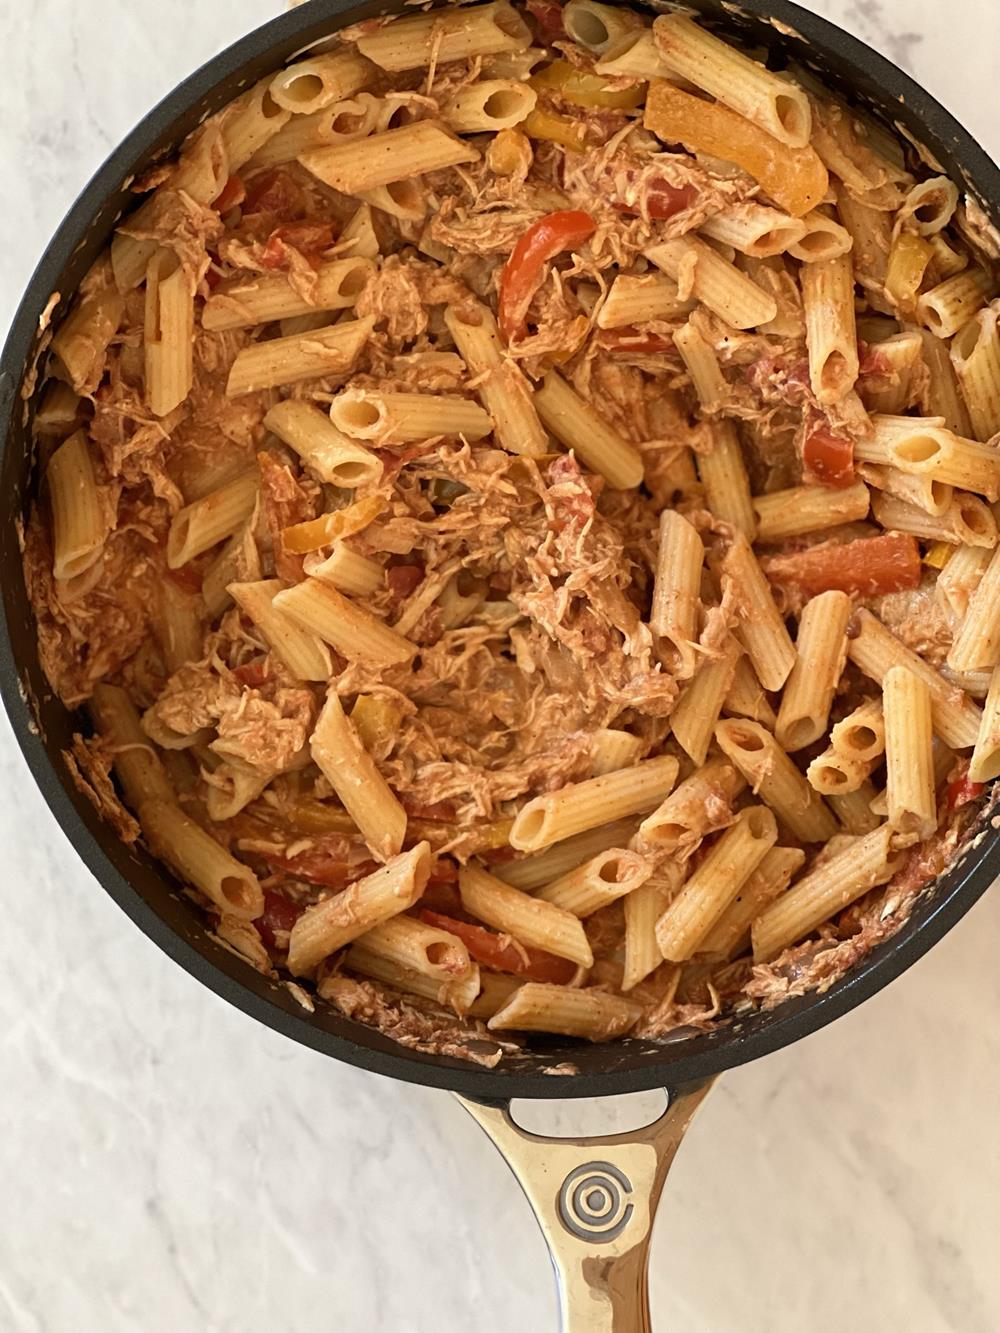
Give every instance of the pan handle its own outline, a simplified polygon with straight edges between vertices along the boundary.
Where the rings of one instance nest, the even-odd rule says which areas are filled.
[[[461,1097],[457,1098],[491,1138],[519,1182],[534,1211],[548,1246],[558,1284],[563,1333],[651,1333],[647,1265],[653,1220],[666,1175],[694,1114],[715,1080],[709,1080],[670,1091],[668,1108],[654,1123],[627,1134],[577,1139],[550,1138],[525,1131],[514,1122],[508,1104],[488,1105]]]

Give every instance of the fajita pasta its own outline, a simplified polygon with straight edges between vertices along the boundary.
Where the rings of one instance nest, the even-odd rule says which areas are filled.
[[[494,1063],[528,1032],[602,1040],[700,1030],[831,982],[897,927],[958,846],[983,781],[997,776],[1000,631],[998,285],[958,188],[793,69],[776,73],[689,19],[574,0],[566,7],[494,1],[357,24],[253,87],[194,133],[92,270],[52,342],[35,416],[42,482],[25,534],[25,567],[45,672],[65,705],[88,710],[90,734],[73,753],[122,831],[164,861],[220,940],[262,970],[413,1046]]]

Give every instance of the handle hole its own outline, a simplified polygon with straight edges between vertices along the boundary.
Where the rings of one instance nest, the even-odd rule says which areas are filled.
[[[664,1113],[667,1105],[667,1096],[661,1089],[611,1097],[567,1101],[513,1100],[510,1106],[510,1115],[516,1125],[527,1132],[554,1138],[589,1138],[633,1132],[653,1123]],[[560,1080],[553,1078],[555,1085]]]

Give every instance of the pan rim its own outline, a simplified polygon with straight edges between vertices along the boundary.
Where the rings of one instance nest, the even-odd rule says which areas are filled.
[[[483,1101],[596,1097],[691,1083],[786,1047],[846,1014],[902,974],[940,940],[980,898],[1000,871],[1000,838],[990,835],[939,880],[930,906],[915,926],[911,921],[823,995],[809,997],[806,1005],[788,1000],[744,1034],[725,1027],[715,1034],[662,1045],[663,1055],[630,1055],[631,1042],[602,1049],[621,1051],[623,1060],[606,1069],[560,1078],[545,1073],[495,1070],[413,1052],[395,1044],[365,1044],[371,1033],[358,1024],[359,1039],[343,1037],[315,1022],[303,1008],[297,1013],[256,991],[175,930],[117,869],[79,813],[44,746],[19,676],[6,605],[0,620],[0,691],[16,740],[46,804],[79,857],[112,899],[158,947],[194,978],[248,1016],[310,1048],[354,1066],[404,1081],[455,1091]],[[155,142],[191,108],[263,55],[307,45],[359,15],[360,7],[349,0],[311,0],[307,6],[278,17],[232,44],[185,79],[141,120],[92,176],[47,246],[28,283],[0,355],[0,460],[8,449],[13,416],[41,317],[71,255],[100,211]],[[969,183],[1000,212],[1000,171],[963,125],[907,74],[854,36],[790,0],[744,0],[735,8],[782,26],[876,81],[908,105],[911,113],[961,160]]]

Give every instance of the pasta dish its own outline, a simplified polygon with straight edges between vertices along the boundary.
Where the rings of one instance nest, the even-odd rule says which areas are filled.
[[[588,0],[497,1],[360,22],[247,90],[133,186],[140,198],[48,337],[33,415],[41,485],[23,537],[42,665],[55,693],[83,719],[66,764],[117,834],[164,861],[218,940],[311,1008],[325,1004],[414,1048],[494,1064],[536,1032],[588,1039],[680,1037],[830,985],[905,921],[919,892],[953,859],[985,784],[1000,775],[1000,304],[991,265],[1000,252],[982,211],[912,145],[796,67],[769,68],[767,52],[737,50],[682,13],[653,16]]]

